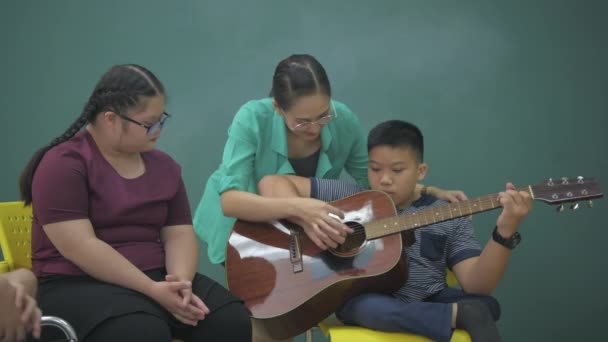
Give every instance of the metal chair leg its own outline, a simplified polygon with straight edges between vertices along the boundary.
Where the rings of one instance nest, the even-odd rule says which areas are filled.
[[[305,339],[305,341],[308,342],[313,342],[313,328],[306,330]]]
[[[42,316],[41,321],[41,326],[51,326],[59,328],[65,335],[69,342],[77,342],[78,340],[77,336],[74,330],[70,324],[64,320],[58,317],[50,316]]]

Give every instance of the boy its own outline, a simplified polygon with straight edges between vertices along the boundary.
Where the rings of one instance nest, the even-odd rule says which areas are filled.
[[[429,225],[415,231],[416,240],[407,250],[409,261],[409,280],[394,294],[367,293],[353,298],[343,305],[336,314],[339,319],[348,324],[354,324],[377,330],[409,332],[426,336],[437,341],[449,341],[454,328],[467,330],[473,341],[501,341],[494,321],[500,317],[499,303],[489,295],[497,286],[505,270],[510,253],[520,240],[518,225],[531,209],[532,198],[527,192],[517,191],[512,184],[508,183],[505,191],[499,194],[498,199],[503,207],[491,239],[482,250],[475,239],[471,221],[466,218],[460,218]],[[407,122],[392,120],[380,124],[370,131],[368,138],[368,152],[369,156],[368,177],[371,189],[384,191],[393,199],[399,214],[446,204],[434,197],[415,190],[416,183],[424,179],[428,168],[423,159],[423,135],[417,127]],[[273,175],[261,180],[259,186],[261,195],[276,197],[300,196],[316,198],[323,201],[333,201],[367,189],[341,181]],[[338,233],[328,225],[314,224],[303,228],[312,241],[322,248],[326,241],[339,243]],[[446,287],[446,266],[453,270],[463,290]]]

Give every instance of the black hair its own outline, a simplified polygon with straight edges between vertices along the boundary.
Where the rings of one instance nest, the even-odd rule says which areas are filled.
[[[410,148],[415,152],[419,162],[423,162],[424,158],[424,143],[422,133],[418,127],[411,123],[399,120],[390,120],[381,123],[374,127],[368,134],[368,152],[375,147],[384,145],[395,148],[400,147],[406,147]]]
[[[313,56],[305,54],[295,54],[279,62],[274,73],[270,95],[275,99],[281,109],[288,111],[298,97],[320,93],[331,97],[331,89],[328,77],[324,68]]]
[[[35,172],[45,153],[50,149],[70,139],[88,123],[94,123],[97,114],[107,111],[112,111],[118,113],[125,113],[130,109],[142,104],[143,98],[166,94],[163,85],[152,72],[141,66],[133,64],[126,64],[122,65],[116,65],[109,69],[99,80],[84,107],[80,115],[63,134],[55,138],[47,145],[41,148],[34,154],[21,174],[19,183],[21,198],[28,206],[32,201],[32,183]]]

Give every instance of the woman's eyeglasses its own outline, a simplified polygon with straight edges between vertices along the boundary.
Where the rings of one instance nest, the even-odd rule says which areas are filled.
[[[324,126],[325,125],[335,117],[335,109],[332,100],[331,104],[330,109],[327,114],[324,115],[318,118],[317,120],[313,121],[309,121],[297,123],[296,125],[292,127],[293,130],[298,131],[306,131],[311,127],[314,125]]]

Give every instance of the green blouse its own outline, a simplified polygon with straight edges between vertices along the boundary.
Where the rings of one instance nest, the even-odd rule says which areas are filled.
[[[257,185],[263,176],[271,174],[295,174],[291,164],[288,159],[288,149],[285,123],[283,117],[276,112],[272,104],[272,97],[248,102],[240,108],[228,130],[228,139],[225,145],[221,164],[208,180],[202,197],[195,212],[194,225],[197,235],[208,244],[208,255],[211,263],[222,263],[225,259],[227,240],[236,218],[224,216],[221,206],[220,194],[230,189],[258,193]],[[315,176],[319,178],[338,179],[344,168],[361,186],[367,186],[367,141],[357,117],[346,105],[334,100],[335,117],[321,129],[322,144]]]

